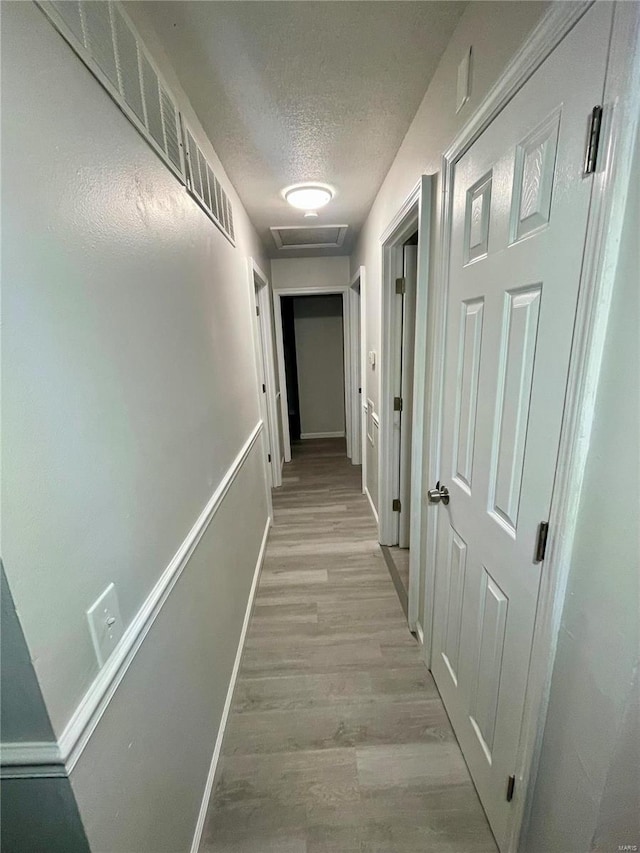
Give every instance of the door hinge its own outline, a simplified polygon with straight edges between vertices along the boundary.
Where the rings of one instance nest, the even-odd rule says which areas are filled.
[[[506,796],[506,801],[511,802],[513,798],[515,785],[515,775],[510,775],[508,778]]]
[[[263,382],[262,387],[263,394],[264,393],[266,393],[266,386]]]
[[[394,499],[392,502],[392,511],[395,512],[401,512],[401,503],[400,499]]]
[[[595,173],[596,169],[603,110],[602,106],[598,105],[593,108],[590,118],[584,166],[584,174],[586,175]]]
[[[256,315],[259,316],[260,316],[260,310],[259,306],[256,306]]]
[[[540,522],[538,528],[534,559],[534,563],[539,563],[543,561],[545,556],[549,527],[549,522]]]
[[[394,401],[393,410],[399,412],[403,411],[402,410],[402,405],[403,407],[402,398],[397,396],[395,398],[394,396]]]
[[[271,462],[271,455],[269,452],[268,457],[268,462]]]
[[[406,291],[406,280],[403,276],[396,279],[395,284],[395,291],[397,295],[404,295]]]

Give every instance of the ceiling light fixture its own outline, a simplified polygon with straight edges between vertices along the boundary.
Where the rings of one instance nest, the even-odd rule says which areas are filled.
[[[294,207],[310,212],[314,211],[324,206],[333,198],[334,192],[332,188],[323,184],[310,183],[308,184],[300,184],[289,187],[283,190],[283,196],[288,203]]]

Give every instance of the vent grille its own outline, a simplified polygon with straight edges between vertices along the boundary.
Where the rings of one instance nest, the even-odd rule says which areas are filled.
[[[319,225],[317,226],[277,226],[270,229],[276,245],[279,250],[296,249],[337,248],[343,245],[348,225]]]
[[[120,89],[127,105],[132,109],[137,118],[144,124],[145,120],[140,78],[140,67],[137,40],[120,14],[116,12],[114,19],[117,47],[118,70],[120,83]]]
[[[106,89],[134,125],[187,187],[190,192],[232,242],[235,238],[231,203],[191,133],[185,127],[185,145],[183,141],[180,114],[172,97],[120,3],[107,0],[42,0],[37,3],[78,55]]]
[[[82,2],[80,6],[81,17],[84,23],[85,46],[113,86],[118,87],[118,78],[116,66],[116,56],[111,17],[111,8],[107,3],[93,2]]]
[[[185,175],[180,132],[179,114],[173,99],[161,82],[160,77],[135,30],[129,21],[120,4],[106,0],[56,0],[38,4],[136,127],[184,183]]]
[[[185,124],[184,131],[186,143],[187,159],[188,189],[205,211],[233,243],[235,238],[231,205],[227,195],[217,179],[210,164],[197,144],[193,135]]]
[[[165,142],[165,148],[168,156],[171,161],[177,168],[181,169],[181,148],[179,115],[177,110],[167,91],[159,85],[160,101]]]

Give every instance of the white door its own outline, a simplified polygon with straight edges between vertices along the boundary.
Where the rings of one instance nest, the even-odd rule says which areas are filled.
[[[259,387],[261,416],[264,426],[264,432],[265,452],[267,456],[268,484],[271,489],[274,485],[273,466],[272,460],[278,457],[277,450],[273,445],[272,439],[274,432],[271,424],[267,394],[267,373],[266,368],[267,358],[265,334],[263,327],[260,305],[259,288],[255,287],[255,294],[256,326],[257,330],[256,339],[256,359]]]
[[[413,381],[414,371],[415,322],[415,312],[417,281],[417,245],[408,245],[403,247],[403,274],[405,281],[405,292],[403,297],[401,349],[400,360],[401,364],[400,395],[402,402],[402,408],[399,419],[400,423],[399,475],[401,510],[399,514],[399,528],[398,543],[400,548],[409,548],[410,539],[411,474],[412,410]]]
[[[508,778],[516,772],[516,761],[542,565],[534,559],[539,523],[549,518],[586,228],[593,178],[583,174],[587,125],[592,108],[601,102],[613,4],[595,4],[457,164],[453,182],[449,288],[447,315],[441,477],[450,494],[450,504],[434,506],[438,521],[432,670],[497,841],[503,846],[509,817]]]

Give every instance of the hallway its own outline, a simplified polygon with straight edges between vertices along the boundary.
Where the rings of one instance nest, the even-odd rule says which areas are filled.
[[[376,539],[376,530],[367,501],[360,492],[360,469],[349,464],[342,439],[324,439],[295,445],[292,463],[285,468],[283,488],[274,492],[274,524],[268,544],[200,853],[418,853],[491,853],[496,847],[430,674],[421,662]]]

